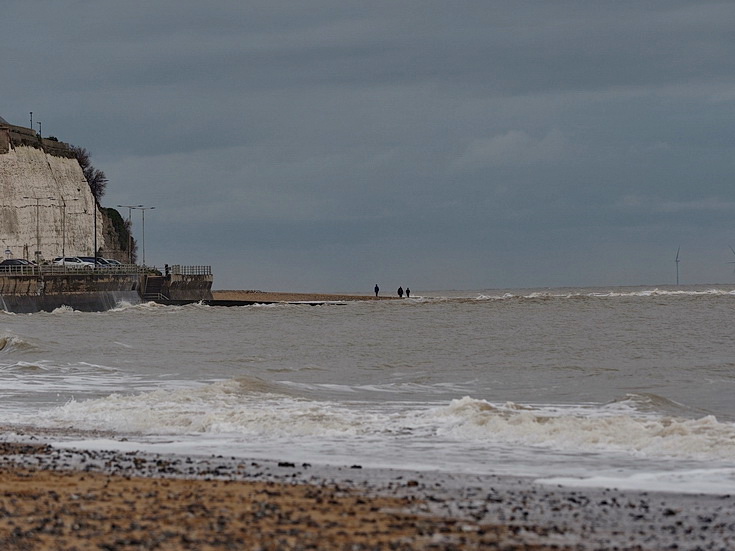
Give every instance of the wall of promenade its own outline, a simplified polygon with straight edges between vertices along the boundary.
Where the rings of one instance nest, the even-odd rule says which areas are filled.
[[[141,275],[136,273],[124,274],[103,274],[89,273],[50,274],[0,274],[0,309],[20,313],[28,313],[42,311],[50,311],[65,306],[84,311],[103,311],[113,308],[122,301],[134,304],[140,302],[139,290]]]
[[[116,268],[102,268],[94,270],[83,268],[68,268],[61,266],[12,266],[0,271],[0,310],[22,313],[49,311],[65,306],[84,311],[101,311],[116,307],[121,301],[136,305],[142,298],[149,300],[164,299],[178,301],[192,301],[213,300],[211,289],[213,278],[208,266],[206,273],[171,273],[165,278],[160,272],[134,265],[124,265]],[[161,282],[161,296],[154,299],[145,297],[147,282],[151,277]]]
[[[163,289],[163,293],[169,298],[173,300],[210,300],[213,298],[211,290],[213,279],[212,275],[188,275],[172,274],[166,282]]]

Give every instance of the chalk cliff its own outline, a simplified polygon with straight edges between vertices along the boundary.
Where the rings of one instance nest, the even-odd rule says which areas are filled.
[[[127,259],[127,252],[121,251],[115,235],[109,232],[110,223],[98,208],[78,162],[67,144],[53,140],[39,138],[32,129],[11,125],[0,118],[0,244],[2,257],[50,260],[57,256],[94,255],[94,231],[96,215],[97,249],[104,256]]]

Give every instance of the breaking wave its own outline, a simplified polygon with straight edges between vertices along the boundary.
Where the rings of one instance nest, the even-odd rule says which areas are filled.
[[[529,300],[592,299],[647,297],[697,297],[730,296],[735,297],[735,290],[718,288],[696,289],[676,289],[646,288],[647,289],[615,290],[593,289],[573,290],[565,291],[561,289],[552,289],[545,291],[532,290],[527,292],[517,291],[481,292],[474,297],[463,300],[486,301]]]
[[[478,440],[497,439],[512,443],[566,450],[611,451],[661,457],[677,457],[697,459],[725,459],[735,454],[735,424],[719,422],[714,416],[708,415],[695,420],[668,416],[638,415],[600,408],[592,411],[576,408],[566,411],[559,408],[540,408],[508,403],[502,406],[495,406],[484,401],[466,397],[453,402],[448,406],[435,410],[434,414],[447,420],[440,430],[458,437]]]
[[[280,388],[251,381],[225,381],[192,388],[158,390],[132,395],[113,394],[104,398],[70,402],[60,407],[41,412],[34,417],[34,424],[55,427],[73,426],[82,429],[153,435],[181,435],[201,433],[228,434],[264,441],[280,438],[303,439],[367,437],[385,442],[414,440],[439,447],[465,443],[477,446],[509,445],[553,450],[596,453],[615,452],[643,457],[684,458],[699,460],[725,460],[735,455],[735,424],[720,422],[710,414],[696,419],[636,412],[634,408],[617,403],[612,405],[563,407],[537,406],[513,403],[497,404],[466,397],[442,404],[369,403],[332,402],[306,399],[283,394]]]
[[[51,311],[51,314],[56,315],[61,315],[75,313],[81,313],[72,307],[67,305],[63,305]]]
[[[136,311],[145,313],[150,311],[155,313],[162,312],[167,313],[172,312],[205,310],[211,308],[210,306],[201,302],[197,302],[183,305],[179,305],[163,304],[152,301],[136,303],[132,303],[125,301],[119,301],[114,308],[107,312],[119,312]]]
[[[9,333],[0,334],[0,355],[3,354],[15,352],[24,352],[34,350],[38,348],[35,344],[20,337]]]

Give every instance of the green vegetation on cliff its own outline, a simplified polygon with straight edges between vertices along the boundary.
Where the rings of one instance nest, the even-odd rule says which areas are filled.
[[[100,209],[102,213],[106,218],[112,228],[113,232],[111,232],[110,238],[116,240],[116,244],[118,249],[125,252],[134,261],[136,257],[136,251],[137,247],[134,239],[132,238],[130,225],[128,221],[124,219],[116,209],[101,207]],[[129,245],[132,249],[132,255],[129,249]]]
[[[104,195],[108,180],[104,172],[94,167],[91,162],[91,154],[84,148],[76,146],[71,146],[71,149],[80,165],[82,169],[91,191],[98,203]]]

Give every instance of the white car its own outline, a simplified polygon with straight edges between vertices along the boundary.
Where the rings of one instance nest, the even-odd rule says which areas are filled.
[[[78,257],[58,257],[53,259],[53,264],[57,265],[61,265],[69,267],[90,268],[90,269],[94,267],[94,263],[83,260]]]

